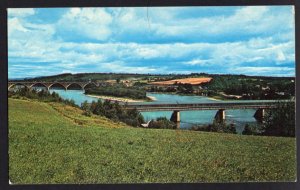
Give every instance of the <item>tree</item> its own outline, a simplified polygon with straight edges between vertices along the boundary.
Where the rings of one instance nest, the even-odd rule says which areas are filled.
[[[90,106],[89,106],[87,101],[84,101],[81,105],[81,109],[85,111],[88,111],[90,108]]]
[[[295,103],[291,101],[286,102],[280,101],[277,104],[276,108],[268,110],[264,119],[264,124],[263,128],[264,130],[263,135],[274,136],[290,136],[294,137],[295,135]]]

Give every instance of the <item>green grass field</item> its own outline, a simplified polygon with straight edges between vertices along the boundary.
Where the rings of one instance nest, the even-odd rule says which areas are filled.
[[[120,123],[114,123],[104,118],[96,116],[89,117],[83,116],[81,110],[55,103],[46,103],[24,100],[9,99],[9,175],[12,183],[21,184],[64,183],[147,183],[154,182],[158,183],[171,182],[229,182],[252,181],[296,181],[296,138],[291,138],[249,136],[191,131],[150,129],[132,128]]]

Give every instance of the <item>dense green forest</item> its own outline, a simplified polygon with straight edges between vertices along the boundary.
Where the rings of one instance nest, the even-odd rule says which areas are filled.
[[[46,81],[44,82],[51,81],[84,81],[86,82],[90,80],[92,81],[101,80],[109,80],[126,79],[130,80],[131,79],[135,79],[146,80],[151,79],[159,81],[162,80],[168,80],[185,78],[190,77],[211,77],[215,79],[218,78],[222,78],[226,80],[229,79],[253,79],[255,82],[255,79],[261,79],[266,81],[275,80],[294,80],[296,77],[282,77],[260,76],[249,76],[245,75],[223,74],[215,74],[201,73],[179,74],[146,74],[124,73],[79,73],[77,74],[66,73],[57,75],[49,76],[44,76],[32,78],[26,78],[21,80],[30,81]]]
[[[295,95],[295,87],[294,78],[288,77],[252,77],[240,75],[213,75],[213,80],[209,83],[203,85],[208,96],[212,96],[217,95],[221,92],[226,94],[230,94],[242,96],[241,99],[288,99]]]
[[[170,79],[175,76],[178,77],[182,77],[187,75],[167,75],[161,74],[163,75],[155,74],[156,75],[148,74],[140,74],[120,73],[80,73],[76,74],[66,73],[65,74],[61,74],[52,76],[45,76],[33,78],[26,78],[23,80],[30,81],[46,81],[44,82],[51,81],[62,81],[66,82],[71,81],[85,82],[89,81],[106,80],[122,80],[126,79],[130,80],[134,79],[145,80],[153,78],[157,78],[157,80],[166,79],[164,80]]]
[[[142,89],[139,89],[135,87],[126,87],[122,85],[115,85],[113,86],[106,86],[104,89],[103,87],[93,88],[86,89],[85,93],[87,94],[98,95],[112,96],[119,97],[123,97],[127,98],[136,99],[148,100],[147,96],[146,95],[146,91]]]

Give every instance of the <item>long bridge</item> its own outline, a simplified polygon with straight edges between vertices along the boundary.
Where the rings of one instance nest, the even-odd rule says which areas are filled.
[[[31,89],[35,87],[44,87],[48,90],[50,90],[52,88],[59,87],[64,89],[67,90],[71,88],[79,88],[83,90],[84,90],[88,87],[95,86],[99,86],[99,85],[93,82],[29,82],[9,81],[8,84],[8,90],[14,87],[15,86],[23,86],[27,88]]]
[[[173,111],[170,120],[176,122],[180,122],[180,111],[199,110],[218,110],[215,116],[215,119],[219,122],[221,122],[225,120],[225,110],[232,109],[255,109],[257,110],[254,115],[254,116],[257,120],[261,122],[263,119],[265,115],[265,109],[271,109],[276,108],[276,104],[278,104],[274,101],[270,102],[271,101],[262,101],[258,102],[239,102],[217,103],[202,103],[180,104],[130,104],[126,105],[125,109],[137,109],[137,110],[142,112],[149,111]]]

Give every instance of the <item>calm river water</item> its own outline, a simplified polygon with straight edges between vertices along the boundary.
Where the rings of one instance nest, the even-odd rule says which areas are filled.
[[[143,104],[149,104],[172,103],[204,103],[223,102],[225,101],[211,99],[207,97],[199,96],[186,96],[170,94],[152,93],[147,93],[147,95],[155,98],[156,100],[152,102],[143,102]],[[196,111],[181,111],[180,114],[181,119],[180,126],[181,129],[188,129],[197,124],[207,124],[212,123],[217,110],[198,110]],[[226,110],[226,120],[227,124],[233,123],[236,127],[237,132],[241,133],[246,123],[257,123],[253,116],[256,110],[252,109],[240,109],[238,110]],[[59,94],[62,98],[67,99],[73,99],[77,105],[79,105],[86,100],[89,102],[96,101],[99,99],[87,96],[86,96],[82,90],[50,90],[50,93],[54,91]],[[165,117],[170,118],[173,111],[157,111],[155,112],[141,112],[146,121],[160,117]],[[229,101],[232,102],[237,102],[235,101]]]

